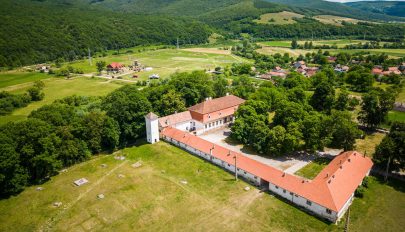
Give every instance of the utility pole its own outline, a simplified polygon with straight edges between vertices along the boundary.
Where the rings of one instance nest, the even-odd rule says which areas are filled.
[[[179,49],[179,38],[177,36],[177,40],[176,47],[178,51]]]
[[[88,48],[88,52],[89,62],[90,66],[92,66],[92,58],[90,48]]]
[[[387,162],[386,171],[384,179],[385,183],[388,179],[389,167],[391,159],[391,156],[389,156],[389,158]]]

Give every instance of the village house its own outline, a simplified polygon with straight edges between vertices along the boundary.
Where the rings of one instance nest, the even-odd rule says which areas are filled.
[[[278,77],[284,79],[285,79],[289,72],[286,70],[285,70],[278,66],[275,67],[275,68],[268,72],[259,76],[259,78],[264,79],[270,80],[274,77]]]
[[[111,64],[107,65],[107,72],[118,73],[123,71],[124,65],[121,64],[117,62],[112,62]]]
[[[158,118],[158,127],[161,132],[164,128],[171,127],[184,131],[191,132],[198,135],[214,129],[227,126],[234,121],[234,115],[240,105],[246,101],[233,95],[228,95],[217,99],[208,98],[203,102],[193,106],[189,107],[187,111],[177,113],[163,117]],[[147,117],[154,118],[158,116],[148,114]],[[152,141],[157,138],[151,138],[150,140]]]
[[[148,143],[154,143],[162,139],[227,170],[261,188],[269,191],[289,201],[304,210],[333,222],[338,221],[345,213],[353,201],[355,191],[369,173],[373,164],[371,159],[354,151],[345,152],[338,155],[312,180],[307,179],[290,174],[271,166],[265,164],[244,155],[203,139],[195,135],[226,125],[233,121],[235,111],[245,101],[231,94],[222,98],[210,99],[191,107],[187,111],[160,118],[152,112],[145,116],[146,123],[147,139]]]

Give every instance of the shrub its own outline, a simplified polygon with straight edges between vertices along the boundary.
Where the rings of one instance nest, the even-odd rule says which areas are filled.
[[[362,185],[363,186],[366,188],[368,188],[369,184],[369,177],[365,177],[363,180]]]
[[[359,198],[363,198],[365,190],[366,189],[362,186],[360,186],[356,189],[355,194],[355,196]]]

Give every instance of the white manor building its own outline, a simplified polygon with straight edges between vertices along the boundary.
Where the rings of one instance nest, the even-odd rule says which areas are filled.
[[[355,191],[369,173],[373,164],[371,159],[355,151],[345,152],[337,156],[311,181],[285,172],[218,145],[205,140],[195,135],[227,124],[234,121],[234,113],[243,100],[234,96],[227,96],[219,99],[208,100],[192,107],[188,111],[161,118],[152,113],[146,116],[147,141],[154,144],[161,138],[166,141],[182,148],[231,172],[236,173],[253,184],[267,189],[309,212],[332,222],[338,221],[345,213],[353,200]]]

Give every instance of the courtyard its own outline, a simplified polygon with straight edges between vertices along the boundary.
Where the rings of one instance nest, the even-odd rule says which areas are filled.
[[[257,161],[284,171],[285,173],[293,174],[303,168],[317,158],[321,156],[327,155],[336,156],[341,151],[335,150],[329,150],[326,152],[315,154],[309,154],[305,152],[298,153],[293,155],[289,155],[281,157],[271,157],[257,154],[254,150],[239,143],[230,138],[231,131],[229,127],[224,128],[220,128],[203,134],[199,136],[201,138],[224,147],[232,151],[241,153],[246,156]]]

